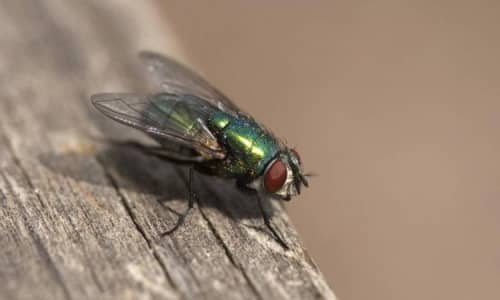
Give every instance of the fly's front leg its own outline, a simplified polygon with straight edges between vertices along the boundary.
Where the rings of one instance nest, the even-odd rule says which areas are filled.
[[[264,220],[266,226],[272,233],[275,239],[285,250],[289,250],[289,248],[287,244],[286,243],[272,226],[269,216],[266,213],[263,206],[261,197],[257,196],[259,207]]]
[[[191,209],[194,207],[194,203],[197,199],[197,195],[194,191],[193,187],[194,183],[194,179],[193,168],[192,165],[189,169],[189,184],[188,182],[189,187],[188,208],[181,214],[180,214],[179,218],[173,228],[163,233],[162,232],[162,236],[165,236],[170,234],[176,231],[184,222]]]

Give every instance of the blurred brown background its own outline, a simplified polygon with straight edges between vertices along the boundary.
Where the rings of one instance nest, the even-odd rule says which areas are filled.
[[[500,47],[500,1],[291,1],[258,2],[228,0],[207,2],[157,1],[165,25],[169,27],[177,41],[177,52],[246,109],[299,149],[307,169],[320,175],[313,179],[311,188],[288,205],[294,223],[340,299],[500,299]]]

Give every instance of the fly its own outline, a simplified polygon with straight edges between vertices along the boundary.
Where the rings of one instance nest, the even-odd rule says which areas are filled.
[[[161,158],[190,163],[189,174],[189,192],[188,207],[180,216],[177,222],[166,234],[174,232],[183,222],[194,205],[196,195],[193,191],[193,169],[205,173],[224,178],[235,179],[238,187],[248,190],[257,196],[260,211],[267,226],[277,241],[287,250],[287,245],[270,223],[270,218],[263,209],[262,198],[270,198],[288,200],[300,193],[302,185],[308,186],[307,176],[303,171],[301,159],[297,152],[289,147],[263,126],[200,76],[171,58],[152,52],[141,52],[139,56],[147,69],[159,86],[160,91],[154,94],[104,93],[93,95],[90,100],[98,110],[111,119],[144,132],[157,141],[158,146],[148,146],[137,143],[133,144],[148,153]],[[187,151],[173,150],[172,144]]]

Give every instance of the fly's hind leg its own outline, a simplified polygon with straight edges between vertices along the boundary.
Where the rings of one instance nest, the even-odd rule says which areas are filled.
[[[193,173],[193,169],[192,165],[189,169],[189,184],[188,182],[189,188],[188,206],[187,208],[184,212],[180,214],[176,224],[175,223],[174,227],[163,233],[160,235],[164,236],[168,235],[176,231],[184,222],[190,211],[194,206],[194,202],[195,202],[197,198],[197,194],[194,192],[193,187],[193,179],[194,175]]]
[[[177,161],[183,163],[190,164],[188,184],[189,188],[188,205],[187,209],[183,212],[179,214],[179,217],[175,225],[167,231],[162,233],[161,236],[166,236],[176,231],[184,222],[189,213],[194,206],[194,203],[197,199],[197,195],[194,191],[193,186],[194,182],[193,165],[191,164],[201,162],[205,160],[201,155],[189,155],[167,149],[161,145],[155,146],[142,144],[136,141],[128,140],[124,141],[110,140],[109,139],[105,142],[118,146],[132,147],[144,153],[158,158]]]
[[[289,248],[285,241],[284,241],[275,229],[273,228],[269,217],[266,213],[263,206],[261,197],[257,196],[259,208],[263,218],[266,226],[272,233],[275,239],[285,250],[289,250]]]

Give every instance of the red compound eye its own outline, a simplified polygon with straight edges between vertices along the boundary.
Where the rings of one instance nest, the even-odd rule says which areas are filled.
[[[272,164],[267,170],[264,176],[264,185],[266,190],[271,193],[278,191],[284,184],[287,178],[287,169],[285,165],[281,160],[277,159]]]

